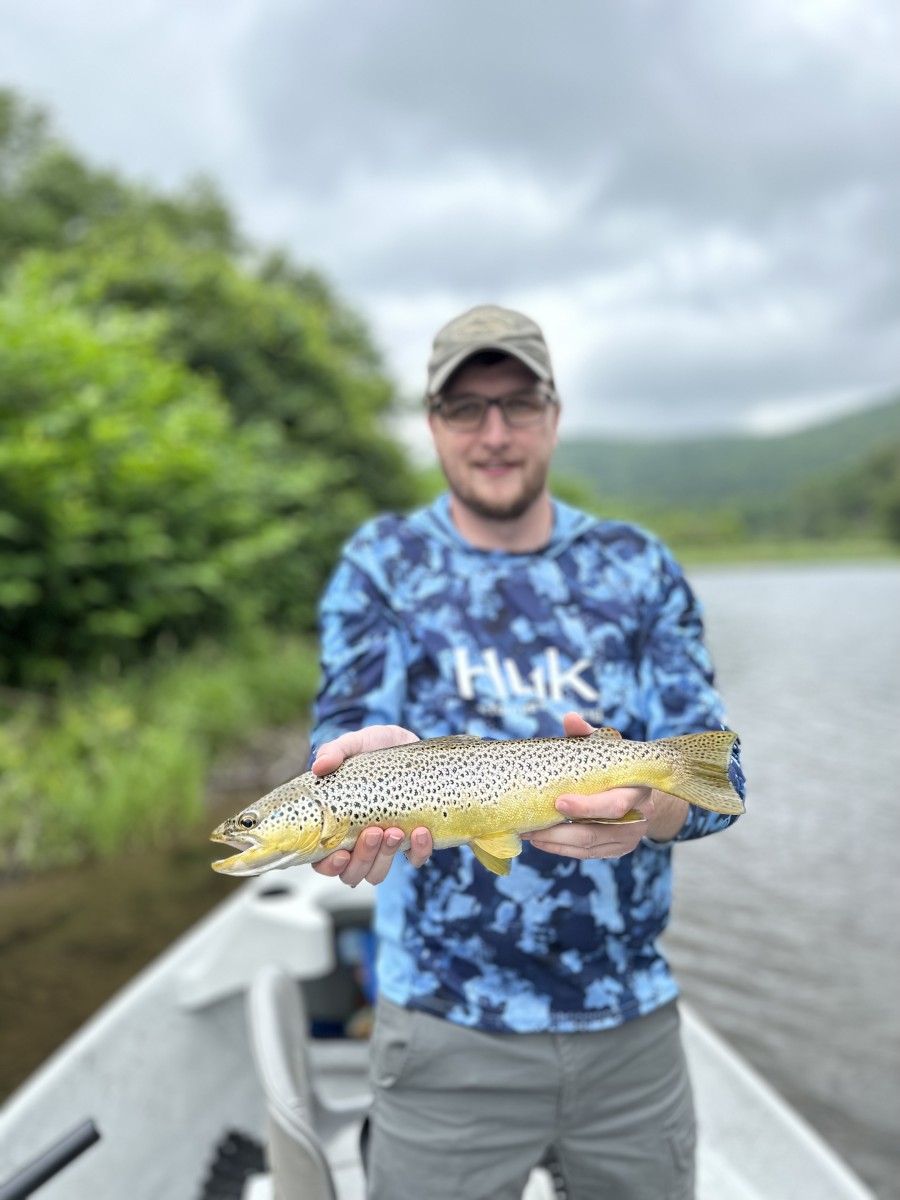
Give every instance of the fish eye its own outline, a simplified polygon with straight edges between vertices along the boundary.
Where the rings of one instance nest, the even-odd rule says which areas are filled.
[[[258,819],[256,815],[252,813],[246,813],[239,818],[239,824],[244,828],[249,830],[255,827]]]

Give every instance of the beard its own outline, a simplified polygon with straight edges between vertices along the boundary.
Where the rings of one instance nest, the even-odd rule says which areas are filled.
[[[505,497],[490,494],[490,488],[479,489],[477,482],[469,482],[464,472],[448,466],[442,458],[441,465],[450,491],[457,501],[478,517],[493,521],[513,521],[523,516],[539,499],[544,493],[547,479],[547,463],[534,464],[525,474],[517,491]]]

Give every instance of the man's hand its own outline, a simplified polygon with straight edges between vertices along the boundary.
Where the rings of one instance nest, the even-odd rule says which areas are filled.
[[[591,818],[619,818],[632,809],[640,811],[647,822],[619,825],[585,824],[562,824],[523,835],[535,848],[573,858],[618,858],[633,851],[645,835],[663,841],[673,838],[683,823],[689,807],[685,802],[644,786],[614,788],[604,792],[586,795],[562,795],[556,801],[556,810],[573,821]],[[587,736],[594,729],[576,713],[570,712],[562,719],[566,736]]]
[[[330,877],[337,876],[353,887],[364,879],[375,885],[382,882],[387,875],[397,849],[405,839],[403,831],[397,828],[370,827],[362,831],[352,852],[345,849],[338,850],[313,865],[313,870]],[[360,753],[418,741],[418,737],[410,731],[395,725],[382,725],[344,734],[320,747],[311,768],[316,775],[322,776],[335,770],[347,757]],[[421,867],[432,853],[432,838],[428,828],[418,827],[412,831],[410,848],[406,857],[414,867]]]

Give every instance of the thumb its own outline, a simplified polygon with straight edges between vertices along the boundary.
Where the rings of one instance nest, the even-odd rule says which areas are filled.
[[[566,736],[586,736],[592,732],[594,728],[577,713],[572,711],[563,716],[563,726]]]

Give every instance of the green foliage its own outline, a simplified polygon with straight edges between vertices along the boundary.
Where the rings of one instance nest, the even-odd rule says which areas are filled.
[[[379,427],[394,398],[366,330],[316,273],[295,267],[282,254],[239,254],[230,214],[208,185],[194,184],[178,197],[160,196],[88,167],[49,135],[44,115],[0,91],[0,265],[8,264],[0,300],[0,423],[0,681],[28,687],[56,686],[69,675],[148,656],[160,639],[185,647],[204,634],[224,637],[260,623],[300,630],[312,627],[316,598],[344,540],[361,520],[378,510],[407,507],[416,497],[406,459]]]
[[[80,242],[97,231],[110,230],[116,223],[135,226],[152,222],[164,227],[184,243],[236,251],[238,243],[232,218],[212,184],[200,178],[187,185],[181,193],[168,198],[125,182],[111,172],[92,169],[52,134],[46,114],[21,100],[9,89],[0,89],[0,270],[31,248],[59,250]]]
[[[0,724],[0,819],[4,832],[0,871],[52,866],[112,854],[126,845],[150,847],[202,818],[204,781],[216,751],[242,740],[250,729],[291,722],[311,701],[317,673],[313,647],[303,640],[258,633],[226,648],[206,644],[173,659],[157,659],[113,681],[72,684],[51,703],[34,701],[19,704]]]
[[[329,461],[324,455],[291,453],[274,422],[255,421],[238,427],[214,385],[158,353],[158,328],[152,320],[119,313],[91,323],[80,313],[21,285],[0,298],[0,419],[6,434],[0,445],[0,669],[7,682],[36,687],[58,682],[71,672],[96,667],[107,657],[131,663],[149,652],[162,635],[184,646],[203,635],[221,634],[263,622],[307,630],[313,624],[315,599],[341,539],[371,510],[346,463]]]
[[[556,455],[556,470],[583,476],[612,500],[664,509],[673,506],[694,511],[722,506],[744,509],[790,493],[807,482],[848,471],[887,442],[900,440],[900,399],[896,399],[800,432],[782,436],[716,438],[657,441],[625,441],[600,437],[563,440]]]
[[[814,538],[831,538],[855,536],[883,536],[894,542],[900,542],[900,439],[868,455],[852,469],[808,483],[788,497],[757,508],[752,515],[753,528],[764,533],[776,528],[790,536]]]
[[[160,314],[160,349],[202,377],[215,380],[240,424],[266,419],[277,422],[285,439],[305,455],[327,455],[343,478],[366,493],[375,509],[403,506],[412,498],[406,469],[400,450],[380,431],[379,422],[394,401],[391,387],[380,371],[376,353],[362,327],[329,296],[327,288],[313,276],[274,270],[270,259],[261,264],[262,275],[251,273],[217,249],[185,245],[158,223],[135,226],[120,224],[60,254],[29,257],[27,265],[31,281],[46,291],[62,287],[68,303],[100,316],[111,307]]]

